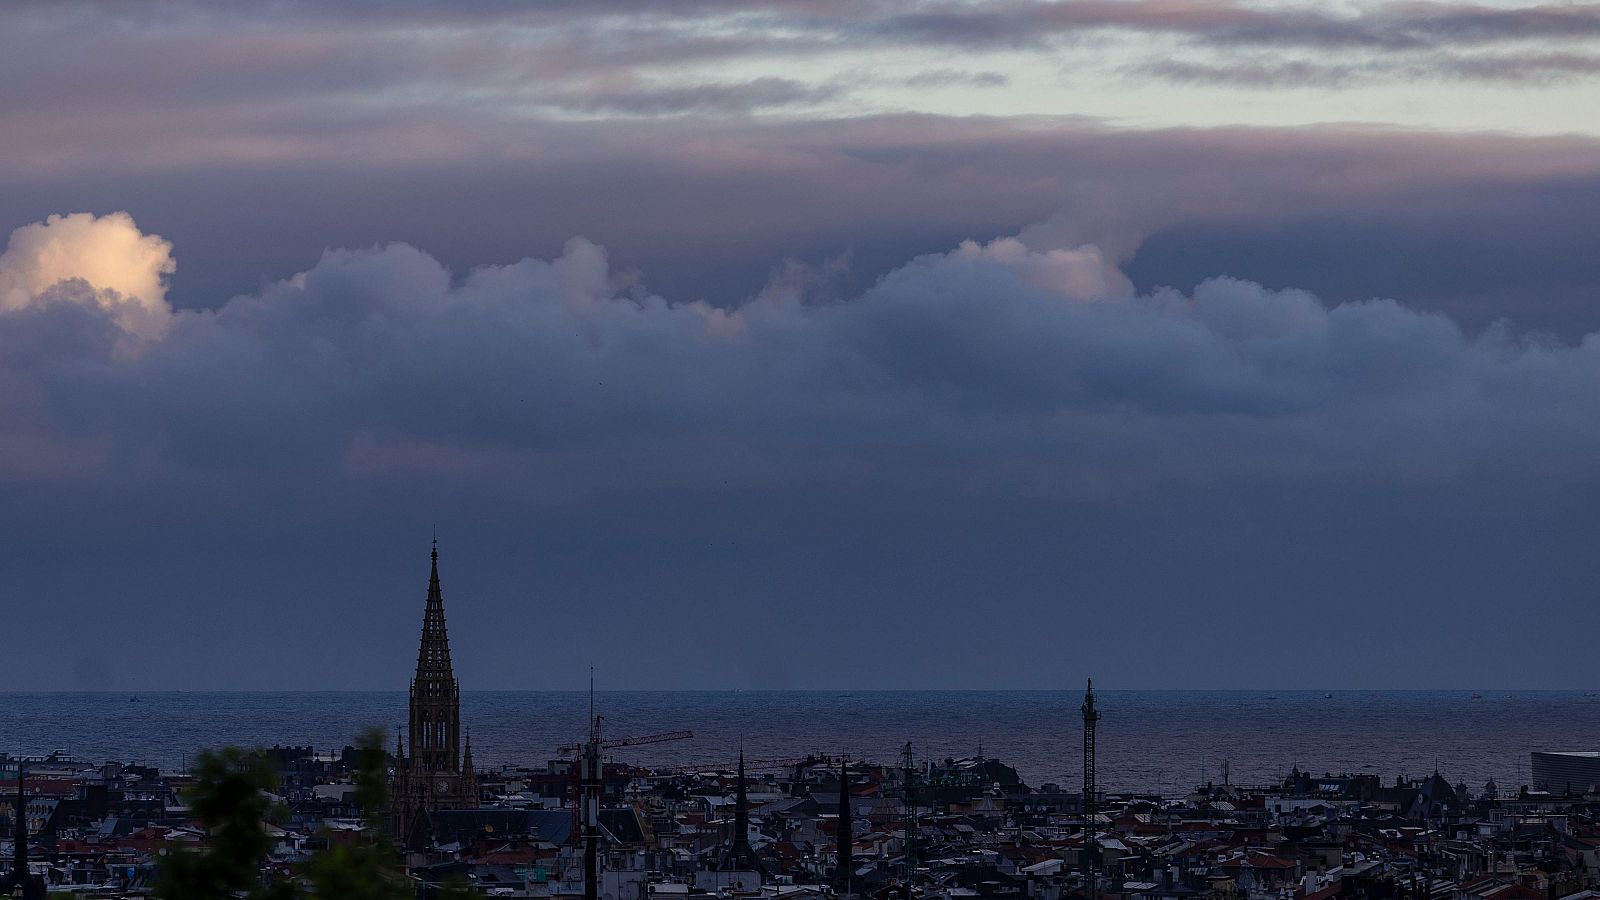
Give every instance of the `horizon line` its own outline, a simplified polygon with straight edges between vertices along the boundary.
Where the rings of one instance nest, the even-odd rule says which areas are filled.
[[[1600,687],[1509,687],[1499,686],[1445,687],[1395,687],[1150,687],[1096,688],[1096,693],[1267,693],[1302,694],[1402,693],[1598,693]],[[618,687],[594,690],[595,694],[778,693],[850,694],[855,693],[1082,693],[1082,688],[999,687],[855,688],[805,687],[779,688],[768,687],[748,688],[714,687],[648,688]],[[132,694],[308,694],[407,693],[405,687],[297,688],[122,688],[0,688],[0,696],[32,694],[101,694],[121,696]],[[462,693],[540,693],[586,695],[590,688],[493,687],[462,689]]]

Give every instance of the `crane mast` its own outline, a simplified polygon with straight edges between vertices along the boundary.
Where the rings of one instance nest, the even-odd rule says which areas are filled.
[[[1098,850],[1095,830],[1096,801],[1097,797],[1095,747],[1096,735],[1096,724],[1101,716],[1095,704],[1091,678],[1087,683],[1084,701],[1081,708],[1083,719],[1083,830],[1084,841],[1082,865],[1085,897],[1089,900],[1095,900],[1098,896],[1097,876]]]
[[[600,737],[603,717],[593,713],[592,685],[591,692],[588,740],[580,744],[557,747],[558,754],[574,753],[573,836],[575,842],[581,841],[583,853],[584,900],[598,900],[598,866],[599,815],[603,785],[602,750],[632,747],[688,739],[694,736],[692,731],[685,730],[605,740]]]
[[[598,817],[601,789],[603,781],[600,765],[600,717],[596,716],[591,719],[590,739],[582,747],[581,764],[582,808],[582,833],[584,845],[584,900],[598,900]]]

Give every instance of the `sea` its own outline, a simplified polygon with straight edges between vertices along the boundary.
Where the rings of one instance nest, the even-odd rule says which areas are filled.
[[[1098,691],[1098,776],[1103,789],[1179,796],[1204,783],[1262,784],[1281,780],[1292,767],[1315,773],[1376,773],[1386,780],[1439,773],[1478,792],[1492,778],[1504,790],[1528,783],[1531,750],[1600,750],[1600,691]],[[750,760],[775,761],[818,753],[896,764],[908,740],[918,760],[985,756],[1013,765],[1028,784],[1077,788],[1082,779],[1081,691],[607,691],[591,699],[606,740],[689,730],[693,737],[611,750],[611,758],[644,766],[730,767],[741,745]],[[389,743],[408,715],[405,692],[183,692],[149,693],[0,693],[0,752],[37,755],[61,748],[85,762],[116,760],[179,769],[208,747],[294,745],[337,751],[370,726],[387,730]],[[462,718],[479,770],[505,765],[540,765],[585,736],[591,701],[586,692],[488,691],[461,694]]]

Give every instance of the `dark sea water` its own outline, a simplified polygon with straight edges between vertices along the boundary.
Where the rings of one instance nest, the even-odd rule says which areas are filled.
[[[1530,750],[1600,748],[1600,697],[1587,692],[1483,691],[1481,699],[1466,691],[1257,692],[1253,691],[1100,691],[1099,772],[1104,789],[1183,792],[1205,779],[1217,780],[1226,761],[1237,784],[1279,779],[1293,765],[1316,772],[1370,771],[1386,777],[1440,772],[1477,790],[1491,777],[1506,786],[1527,783]],[[642,764],[729,764],[741,740],[752,759],[845,751],[854,757],[894,762],[907,739],[922,757],[991,755],[1017,767],[1028,782],[1079,785],[1081,768],[1081,692],[830,692],[746,692],[604,692],[596,696],[608,738],[689,729],[694,739],[614,752],[615,758]],[[407,716],[404,692],[254,693],[177,692],[139,695],[96,693],[0,694],[0,751],[37,754],[61,747],[88,761],[119,759],[175,767],[200,748],[227,745],[307,744],[336,750],[370,724],[394,730]],[[588,696],[578,692],[468,692],[462,697],[462,714],[480,768],[506,763],[540,763],[583,735]]]

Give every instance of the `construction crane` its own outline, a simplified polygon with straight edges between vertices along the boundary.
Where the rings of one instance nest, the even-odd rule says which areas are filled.
[[[557,748],[557,752],[563,755],[580,751],[592,743],[598,743],[598,750],[610,750],[694,738],[694,732],[689,730],[672,731],[640,736],[605,740],[597,740],[599,725],[601,717],[597,716],[591,731],[591,740],[582,744],[565,745]]]
[[[828,757],[808,756],[804,757],[758,759],[746,761],[746,769],[751,771],[764,770],[787,769],[810,764],[830,764],[833,759]],[[732,772],[733,766],[723,767],[716,763],[707,763],[701,765],[681,766],[658,768],[652,767],[644,777],[649,778],[673,777],[691,774],[720,774]]]
[[[581,744],[557,747],[558,754],[576,753],[578,757],[573,768],[574,781],[572,834],[575,841],[582,837],[584,852],[584,900],[598,900],[598,856],[599,814],[603,777],[600,754],[602,750],[618,749],[688,739],[694,736],[692,731],[685,730],[607,740],[601,738],[602,717],[593,713],[593,701],[591,693],[590,735],[588,740]]]
[[[814,755],[809,755],[804,757],[772,758],[746,760],[746,769],[771,769],[788,768],[812,764],[825,764],[831,762],[831,758]]]

